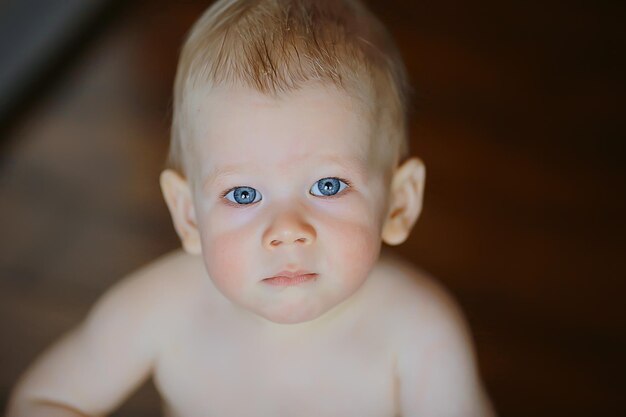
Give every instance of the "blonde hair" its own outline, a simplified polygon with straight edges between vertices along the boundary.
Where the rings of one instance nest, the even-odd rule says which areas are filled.
[[[210,7],[193,26],[187,37],[180,56],[174,88],[172,135],[166,166],[189,176],[193,165],[192,139],[188,128],[192,117],[185,105],[191,92],[204,86],[243,85],[269,95],[276,96],[296,90],[311,82],[327,83],[339,87],[354,97],[363,97],[376,128],[370,154],[395,164],[409,154],[407,127],[407,101],[408,85],[406,73],[401,57],[390,36],[380,21],[357,0],[219,0]]]

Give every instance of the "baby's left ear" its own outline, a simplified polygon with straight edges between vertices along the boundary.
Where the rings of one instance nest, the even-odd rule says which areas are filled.
[[[392,180],[390,197],[391,201],[384,223],[382,233],[382,240],[389,245],[398,245],[404,242],[408,237],[421,212],[425,180],[425,167],[423,163],[420,159],[414,157],[407,160],[401,166],[397,168]]]

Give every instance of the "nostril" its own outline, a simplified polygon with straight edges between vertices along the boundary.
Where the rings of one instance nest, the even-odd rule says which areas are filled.
[[[296,240],[295,239],[294,243],[300,243],[304,244],[308,241],[307,240],[306,238],[300,238]],[[281,244],[281,241],[279,240],[272,240],[270,244],[272,246],[277,246]]]

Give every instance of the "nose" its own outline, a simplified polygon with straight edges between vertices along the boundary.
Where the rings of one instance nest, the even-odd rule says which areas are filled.
[[[273,222],[264,235],[264,240],[265,246],[271,249],[283,245],[289,245],[293,244],[302,245],[309,245],[313,243],[316,237],[315,229],[306,221],[292,212],[279,215]]]

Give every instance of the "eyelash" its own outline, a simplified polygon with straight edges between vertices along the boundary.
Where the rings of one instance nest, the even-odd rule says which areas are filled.
[[[221,193],[221,197],[227,204],[232,206],[241,208],[242,207],[246,207],[254,204],[246,204],[248,205],[234,203],[224,198],[230,193],[230,192],[243,186],[236,186],[238,187],[233,187]],[[344,194],[347,189],[352,187],[352,183],[348,180],[340,177],[325,177],[320,179],[330,178],[334,178],[344,182],[347,186],[341,194]],[[324,198],[331,199],[339,196],[339,194],[336,194],[332,196],[321,197]],[[319,195],[315,197],[320,197]]]

